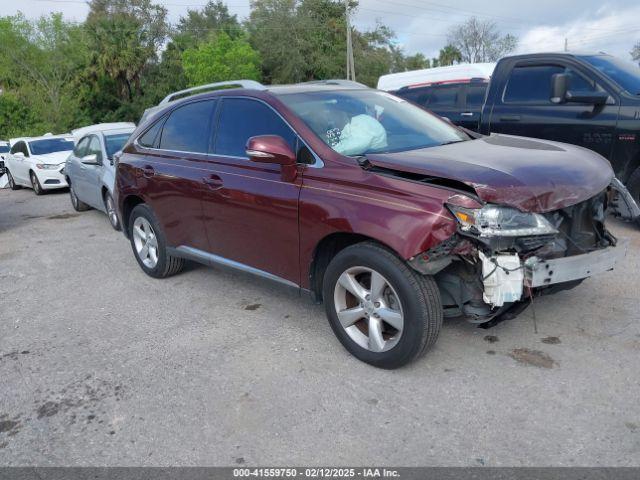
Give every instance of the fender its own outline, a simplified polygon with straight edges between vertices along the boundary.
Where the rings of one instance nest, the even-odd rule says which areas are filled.
[[[317,247],[326,237],[339,233],[355,234],[375,240],[393,250],[397,255],[406,260],[437,245],[456,233],[457,223],[444,204],[449,198],[460,193],[448,188],[428,185],[357,169],[347,169],[352,178],[344,178],[346,169],[326,164],[320,178],[312,168],[304,171],[299,204],[301,284],[302,288],[309,288],[310,270]]]

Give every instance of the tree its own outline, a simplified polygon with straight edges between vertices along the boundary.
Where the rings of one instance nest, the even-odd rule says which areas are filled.
[[[182,55],[184,72],[190,86],[214,82],[237,79],[260,79],[260,61],[258,53],[253,49],[246,39],[240,37],[233,40],[224,30],[212,35],[206,43],[202,43],[196,47],[185,50]]]
[[[490,20],[483,21],[473,17],[464,23],[454,27],[450,31],[448,35],[448,41],[449,45],[457,48],[461,55],[461,61],[466,63],[493,62],[508,53],[512,52],[517,46],[518,42],[516,37],[509,34],[501,36],[495,23]]]
[[[339,0],[256,0],[251,4],[252,9],[249,19],[245,24],[250,36],[251,45],[261,54],[263,79],[268,83],[290,83],[317,79],[344,78],[346,73],[346,22],[344,2]],[[401,51],[392,44],[394,33],[386,26],[378,24],[373,30],[362,32],[352,26],[352,38],[355,62],[356,80],[374,86],[379,76],[394,71],[404,71],[404,59]],[[351,12],[357,8],[357,1],[351,0],[348,6]]]
[[[462,61],[462,55],[460,51],[453,45],[449,44],[442,48],[439,53],[439,66],[449,66]]]
[[[31,134],[33,126],[38,125],[31,116],[31,112],[27,107],[24,102],[19,99],[16,94],[9,92],[4,92],[0,97],[0,138],[5,139],[13,137]]]
[[[405,67],[407,71],[423,69],[431,68],[431,63],[429,59],[425,57],[422,53],[418,53],[411,56],[405,57]]]
[[[142,82],[143,71],[151,64],[157,61],[157,53],[165,41],[168,31],[166,20],[167,8],[152,4],[150,0],[91,0],[90,9],[85,25],[90,49],[93,53],[90,68],[90,75],[96,83],[100,83],[99,76],[104,75],[115,83],[117,100],[131,103],[135,98],[143,95]]]
[[[223,31],[232,39],[239,37],[244,33],[243,29],[237,19],[237,16],[230,14],[227,5],[220,0],[214,1],[210,0],[201,10],[188,10],[186,16],[181,17],[175,30],[172,41],[176,43],[181,47],[185,49],[193,46],[208,38],[211,34],[215,34]]]
[[[633,48],[631,52],[630,52],[632,57],[634,60],[639,62],[640,64],[640,40]]]
[[[0,83],[29,111],[28,115],[19,114],[21,119],[29,121],[23,125],[25,132],[40,134],[46,131],[66,131],[81,115],[77,91],[77,68],[85,51],[82,36],[82,29],[63,21],[61,14],[53,14],[33,22],[27,21],[20,13],[18,16],[0,18]]]

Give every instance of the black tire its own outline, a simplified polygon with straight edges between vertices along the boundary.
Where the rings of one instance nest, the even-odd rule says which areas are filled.
[[[170,255],[167,250],[166,238],[151,208],[145,204],[139,204],[132,211],[129,219],[128,230],[130,241],[134,255],[138,263],[145,273],[154,278],[165,278],[177,274],[183,269],[184,263],[184,259]],[[154,267],[150,268],[144,264],[142,260],[139,256],[134,241],[134,234],[133,229],[135,221],[139,217],[146,219],[153,228],[157,242],[157,252],[158,260]]]
[[[402,367],[424,354],[436,342],[443,320],[443,310],[438,288],[432,277],[421,275],[412,269],[391,251],[373,242],[365,242],[345,248],[334,257],[326,270],[323,281],[323,296],[327,315],[333,331],[346,349],[360,360],[380,368],[391,369]],[[351,338],[339,322],[334,299],[334,290],[340,276],[348,269],[357,265],[375,270],[385,277],[398,295],[402,308],[404,319],[403,331],[397,343],[389,351],[374,352],[360,346]]]
[[[638,167],[632,174],[629,179],[626,186],[628,190],[633,197],[637,204],[640,205],[640,167]],[[639,227],[640,225],[640,216],[634,220]]]
[[[6,174],[7,174],[9,186],[11,190],[18,190],[22,188],[21,186],[16,184],[14,179],[11,174],[9,170],[7,168]]]
[[[114,230],[119,231],[121,230],[120,220],[115,212],[115,204],[111,195],[107,190],[104,195],[103,199],[105,207],[110,224]]]
[[[69,188],[70,198],[72,205],[76,211],[81,212],[82,212],[86,211],[90,209],[89,205],[81,201],[77,196],[74,190],[72,184],[69,183]]]
[[[44,190],[43,190],[37,177],[34,172],[30,172],[30,178],[33,190],[36,195],[39,196],[44,194]]]

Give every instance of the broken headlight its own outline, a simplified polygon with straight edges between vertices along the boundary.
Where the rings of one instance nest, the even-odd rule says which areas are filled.
[[[461,230],[485,237],[500,236],[512,237],[538,235],[554,234],[558,232],[545,217],[537,213],[522,212],[514,208],[492,205],[486,205],[478,209],[474,209],[453,205],[448,205],[460,225]]]

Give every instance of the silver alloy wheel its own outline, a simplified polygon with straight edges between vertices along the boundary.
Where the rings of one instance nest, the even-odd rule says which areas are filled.
[[[106,205],[107,213],[109,217],[111,223],[114,228],[117,227],[118,223],[118,219],[114,204],[113,205],[113,200],[110,194],[106,194]]]
[[[33,172],[31,175],[31,181],[33,190],[37,193],[40,193],[40,187],[37,178]]]
[[[158,247],[156,235],[150,223],[143,217],[137,217],[134,222],[133,229],[133,237],[136,253],[145,266],[151,269],[155,267],[158,261]]]
[[[356,266],[348,269],[339,277],[334,289],[334,305],[340,323],[351,339],[361,347],[373,352],[382,352],[390,350],[397,344],[402,334],[404,325],[404,317],[399,297],[390,282],[378,272],[370,268],[361,266]]]
[[[77,210],[78,206],[78,199],[73,188],[73,186],[71,186],[70,189],[70,195],[72,204]]]

